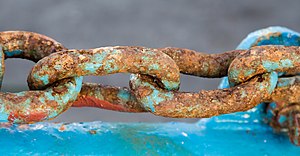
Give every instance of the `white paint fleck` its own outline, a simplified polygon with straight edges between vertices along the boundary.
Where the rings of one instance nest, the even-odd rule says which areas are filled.
[[[248,114],[244,114],[243,117],[244,118],[246,119],[250,117],[250,115]]]
[[[181,133],[181,134],[186,137],[188,136],[188,134],[184,132]]]

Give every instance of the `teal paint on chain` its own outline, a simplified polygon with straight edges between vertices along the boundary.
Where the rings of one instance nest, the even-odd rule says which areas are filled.
[[[136,75],[132,74],[130,80],[133,91],[139,90],[139,87],[151,89],[151,92],[145,96],[137,96],[145,108],[153,113],[157,113],[157,106],[161,110],[162,105],[166,102],[173,101],[169,103],[175,104],[173,103],[177,102],[176,108],[179,108],[183,105],[188,105],[186,109],[192,110],[196,107],[199,112],[201,107],[204,107],[206,112],[212,111],[217,109],[214,107],[212,108],[206,105],[213,105],[215,100],[216,104],[218,100],[213,98],[203,99],[204,96],[200,93],[193,93],[178,92],[166,91],[159,88],[154,83],[150,83],[144,80],[139,76],[141,75]],[[241,98],[246,98],[249,96],[258,96],[261,94],[265,94],[266,91],[270,95],[276,87],[278,80],[278,75],[276,72],[272,72],[269,74],[264,74],[262,77],[262,81],[259,83],[249,85],[247,89],[251,88],[254,92],[249,93],[249,91],[239,87],[233,88],[229,91],[223,91],[226,92],[231,92],[232,96],[226,96],[220,100],[224,101],[229,100],[228,97],[231,98],[236,95],[240,95],[241,93]],[[244,100],[240,100],[243,102],[239,103],[239,101],[233,104],[239,105],[245,104]],[[196,100],[193,101],[189,99],[194,97],[195,94],[199,94],[199,96],[195,96]],[[167,112],[172,112],[175,108],[171,107]],[[181,95],[187,95],[188,99],[180,99],[184,96]],[[180,113],[183,113],[178,110],[174,110]],[[197,114],[193,112],[196,115],[202,115],[201,113]],[[219,93],[222,93],[222,90],[219,90]],[[234,90],[237,90],[240,89],[240,92]],[[210,91],[208,91],[203,93],[205,94]],[[290,81],[289,83],[291,83],[291,79]],[[244,87],[246,86],[248,85],[244,85]],[[224,109],[223,107],[220,109]],[[190,116],[195,117],[197,116]]]
[[[145,81],[140,81],[142,80],[138,79],[137,75],[133,74],[131,74],[130,77],[130,81],[134,81],[135,85],[140,86],[150,87],[152,90],[152,91],[148,96],[141,99],[140,99],[142,104],[145,109],[149,110],[154,113],[156,112],[155,107],[157,105],[161,102],[169,100],[173,98],[174,96],[173,92],[170,91],[162,92],[161,91],[156,89],[156,87],[151,84],[150,83]]]
[[[279,66],[278,62],[264,61],[262,61],[264,68],[267,68],[265,69],[269,72],[274,71],[279,68]]]
[[[234,86],[248,80],[252,77],[263,73],[275,71],[278,72],[285,72],[291,75],[290,73],[297,74],[295,73],[300,73],[300,56],[299,58],[300,52],[300,48],[295,46],[291,47],[277,46],[260,46],[258,47],[254,47],[245,53],[234,59],[231,64],[228,70],[228,76],[231,86]],[[255,72],[249,74],[249,70],[254,70]],[[237,74],[236,71],[240,71]]]
[[[124,90],[120,90],[117,95],[119,98],[125,101],[129,101],[131,96],[130,92]]]
[[[17,49],[19,50],[8,51],[4,51],[5,56],[10,57],[16,56],[17,55],[21,55],[23,52],[23,50]]]
[[[278,74],[275,72],[271,72],[270,81],[270,87],[267,88],[270,95],[272,92],[273,92],[277,84],[278,80]]]
[[[30,89],[42,89],[46,86],[58,80],[75,76],[83,76],[90,75],[101,76],[109,74],[129,72],[130,73],[139,73],[153,76],[159,80],[167,90],[176,90],[179,86],[179,79],[180,77],[179,70],[174,61],[165,54],[156,50],[155,53],[152,49],[141,47],[134,47],[117,46],[113,47],[105,47],[83,50],[72,50],[60,52],[51,55],[51,57],[47,57],[38,62],[33,68],[28,79]],[[57,64],[63,64],[65,65],[58,70],[55,68]],[[173,75],[169,75],[166,73],[173,73]],[[73,66],[73,64],[78,64],[78,66]],[[73,70],[69,70],[71,66]]]
[[[281,124],[287,121],[287,120],[286,116],[280,116],[279,119],[279,123]]]
[[[64,111],[69,107],[71,102],[75,101],[82,85],[82,77],[75,77],[58,82],[56,85],[49,87],[43,91],[25,91],[17,93],[0,93],[0,122],[26,123],[35,122],[52,119]],[[48,37],[36,33],[20,31],[9,31],[5,32],[0,32],[0,49],[1,47],[0,56],[1,60],[0,75],[1,83],[4,73],[4,58],[25,58],[36,62],[46,56],[50,55],[51,53],[65,49],[60,43]],[[47,76],[42,76],[41,79],[45,82],[47,82]]]
[[[284,87],[289,86],[293,84],[294,84],[296,78],[295,77],[287,78],[286,78],[282,77],[284,78],[279,78],[277,85],[277,87]]]
[[[254,46],[271,45],[275,45],[296,46],[300,46],[300,34],[296,32],[284,27],[280,27],[276,26],[277,27],[269,27],[264,29],[258,30],[249,34],[238,46],[236,49],[241,49],[246,50]],[[265,62],[264,65],[268,69],[270,70],[278,68],[279,65],[275,62]],[[222,83],[220,84],[219,88],[228,88],[230,85],[227,77],[226,77],[222,79]],[[284,60],[283,62],[283,66],[287,66],[289,67],[292,65],[290,65],[292,61],[290,60]],[[230,74],[234,75],[231,77],[236,77],[240,73],[233,69],[232,73],[228,73],[230,76]],[[250,75],[249,71],[246,71],[246,75]],[[225,84],[228,83],[228,85]]]
[[[33,91],[27,92],[27,91],[16,93],[0,93],[1,101],[0,106],[1,104],[0,115],[0,122],[8,122],[8,120],[15,123],[20,123],[35,122],[39,121],[48,120],[55,117],[61,113],[69,107],[69,103],[76,100],[78,94],[80,90],[82,83],[82,77],[75,77],[73,81],[71,78],[70,82],[64,81],[60,82],[57,87],[50,87],[44,91]],[[64,94],[60,94],[55,91],[62,87],[64,88]],[[19,98],[20,99],[25,99],[17,102],[11,101],[10,97],[14,97],[14,100]],[[57,103],[57,106],[53,107],[50,103]],[[39,107],[32,107],[36,105],[37,103]],[[40,114],[42,118],[35,118],[39,116]],[[19,114],[13,114],[17,112]],[[20,116],[17,115],[20,114]]]
[[[41,76],[36,73],[34,75],[35,78],[40,79],[43,83],[48,84],[49,82],[49,77],[50,76],[46,75]]]
[[[9,115],[6,111],[5,113],[5,105],[0,105],[0,122],[5,121],[7,121],[8,117],[9,117]],[[3,102],[1,101],[0,101],[1,103]]]

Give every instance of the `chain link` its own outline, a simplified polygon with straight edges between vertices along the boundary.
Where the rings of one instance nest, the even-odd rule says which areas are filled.
[[[104,47],[85,50],[69,50],[53,39],[36,33],[17,31],[0,32],[0,39],[1,50],[0,54],[1,62],[0,79],[2,83],[4,72],[4,58],[23,58],[37,62],[28,76],[28,85],[31,90],[17,93],[0,93],[0,120],[8,121],[16,123],[29,123],[48,120],[57,116],[71,106],[78,107],[96,107],[118,111],[133,112],[149,112],[160,116],[182,118],[202,118],[248,110],[263,102],[268,103],[267,110],[270,117],[269,123],[276,129],[287,128],[291,139],[294,144],[299,144],[300,112],[300,79],[297,75],[300,71],[300,49],[296,44],[295,38],[286,35],[282,32],[272,31],[262,31],[246,38],[243,42],[248,42],[239,46],[241,50],[235,50],[217,54],[207,54],[187,49],[169,47],[156,49],[152,48],[127,46]],[[197,93],[179,92],[180,73],[202,77],[213,78],[220,78],[228,75],[228,81],[231,88],[202,91]],[[125,72],[132,73],[130,79],[130,88],[122,88],[90,83],[82,83],[82,76],[91,75],[99,76]],[[265,46],[271,39],[273,43],[285,45],[287,46]],[[295,36],[293,32],[286,30],[284,31]],[[252,43],[248,43],[250,37]]]
[[[48,120],[55,117],[67,109],[76,98],[81,89],[82,78],[77,78],[73,77],[71,78],[56,82],[43,91],[25,91],[17,93],[0,93],[0,120],[7,120],[16,123],[29,123]],[[22,58],[34,61],[35,62],[53,53],[66,49],[66,48],[56,41],[48,37],[36,33],[19,31],[0,32],[0,42],[2,47],[0,52],[1,64],[0,73],[1,83],[4,73],[5,66],[4,62],[4,58]]]

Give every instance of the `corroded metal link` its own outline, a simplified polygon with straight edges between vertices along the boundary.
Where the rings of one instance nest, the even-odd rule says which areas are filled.
[[[298,103],[289,104],[284,102],[278,102],[274,103],[270,103],[267,109],[268,112],[272,118],[272,120],[270,120],[270,125],[276,130],[280,131],[283,129],[287,129],[288,131],[289,137],[292,143],[299,146],[300,144],[300,104]]]
[[[165,47],[167,48],[159,48],[159,52],[160,51],[166,54],[172,58],[176,63],[180,70],[180,72],[185,74],[203,77],[215,78],[227,76],[227,73],[229,66],[234,59],[242,53],[246,51],[244,50],[235,50],[226,52],[219,54],[207,54],[188,49],[169,47]]]
[[[0,120],[7,120],[18,123],[27,123],[47,120],[53,118],[71,106],[78,107],[96,107],[113,110],[129,112],[151,112],[156,115],[169,117],[192,118],[201,118],[249,110],[261,102],[271,102],[276,101],[276,106],[272,111],[276,118],[272,122],[280,128],[284,127],[288,129],[290,138],[292,142],[299,145],[300,106],[298,105],[300,98],[300,84],[299,77],[278,78],[278,74],[287,76],[299,74],[300,47],[267,46],[255,47],[248,50],[238,50],[230,51],[220,54],[205,54],[190,50],[170,47],[166,48],[154,49],[142,47],[108,47],[86,50],[68,50],[59,43],[42,35],[26,32],[1,32],[0,37],[1,52],[0,57],[2,63],[0,69],[0,79],[4,72],[4,59],[12,57],[25,58],[36,62],[40,60],[34,67],[28,77],[28,81],[30,89],[46,89],[42,91],[32,91],[16,93],[0,93]],[[232,86],[239,85],[228,89],[204,91],[197,93],[188,93],[176,91],[179,85],[179,72],[186,74],[212,78],[225,76],[229,75],[229,80]],[[136,73],[131,76],[130,86],[132,90],[96,84],[84,84],[80,92],[83,75],[100,75],[112,74],[122,72]],[[288,119],[280,124],[282,115]],[[52,52],[60,52],[50,55]],[[51,55],[43,59],[41,58]]]
[[[5,58],[21,58],[30,60],[36,62],[52,53],[59,51],[66,50],[66,48],[60,43],[54,40],[53,39],[43,35],[31,32],[21,31],[6,31],[4,32],[0,32],[0,43],[3,49],[5,56]]]
[[[72,105],[72,102],[75,101],[80,90],[82,82],[82,78],[76,77],[77,78],[65,79],[57,82],[43,91],[25,91],[17,93],[4,93],[0,92],[0,121],[7,121],[15,123],[29,123],[38,122],[51,119],[55,117],[63,112]]]
[[[291,108],[290,112],[289,110],[289,127],[288,125],[289,135],[290,141],[296,145],[300,146],[300,105],[296,105],[298,106],[294,106],[294,108]]]
[[[137,99],[143,104],[146,109],[156,115],[168,117],[193,118],[199,118],[208,117],[240,111],[244,111],[254,107],[268,97],[269,97],[276,85],[278,75],[273,72],[270,74],[265,74],[262,76],[258,76],[245,83],[235,87],[227,89],[220,90],[201,91],[198,93],[190,93],[171,91],[167,91],[160,88],[157,84],[153,83],[153,79],[144,75],[136,74],[131,76],[131,82],[130,80],[131,88],[135,94]]]
[[[282,46],[260,46],[252,48],[246,52],[240,55],[235,59],[232,62],[228,70],[228,77],[230,85],[233,86],[239,84],[248,80],[252,77],[258,74],[261,74],[272,71],[281,72],[285,75],[295,75],[300,73],[300,47],[296,46],[288,46],[290,47]]]
[[[285,123],[287,116],[282,116],[278,117],[278,111],[286,107],[292,108],[288,110],[292,112],[294,107],[289,107],[290,105],[294,105],[295,103],[299,103],[299,92],[298,94],[299,87],[298,78],[280,78],[277,85],[277,89],[272,93],[272,97],[276,97],[274,100],[274,98],[267,100],[272,103],[264,103],[259,106],[268,106],[266,111],[266,121],[269,121],[272,127],[279,130],[283,128],[289,129],[289,126],[294,126],[286,124],[282,125],[279,123]],[[254,46],[271,45],[297,46],[300,46],[300,34],[294,31],[287,28],[281,27],[268,27],[270,28],[261,29],[251,33],[240,43],[237,49],[249,49]],[[300,146],[298,137],[298,143],[293,140],[297,140],[294,134],[290,132],[289,135],[291,139],[291,142],[299,146]],[[223,79],[223,84],[227,84],[229,80]],[[229,85],[221,85],[224,87],[230,86]],[[271,102],[275,100],[277,102]],[[279,73],[282,74],[287,74],[285,73]],[[298,133],[299,136],[299,130]],[[298,131],[293,131],[296,132]]]
[[[148,109],[146,110],[138,101],[134,95],[134,92],[127,88],[122,88],[90,83],[86,84],[84,83],[76,101],[73,103],[72,107],[94,107],[106,109],[111,110],[127,112],[146,112],[150,110]],[[264,102],[272,102],[274,101],[288,103],[295,103],[300,101],[300,79],[298,75],[293,77],[287,77],[279,78],[275,89],[270,96],[265,99],[264,98]],[[209,111],[211,105],[208,105],[208,109]],[[236,108],[240,110],[244,108]],[[231,106],[235,109],[236,106]],[[190,93],[193,95],[197,93]],[[200,93],[206,93],[205,91]],[[174,103],[178,103],[175,100]]]
[[[299,146],[300,144],[300,108],[299,99],[300,101],[300,77],[298,76],[294,76],[296,77],[280,78],[277,85],[277,89],[272,93],[272,97],[271,97],[267,100],[265,100],[273,103],[269,103],[266,110],[267,114],[266,116],[272,127],[280,132],[283,128],[288,130],[289,137],[292,143]],[[272,101],[276,101],[277,102],[272,102]]]
[[[31,32],[21,31],[3,31],[5,32],[0,32],[0,48],[2,52],[2,49],[5,55],[0,55],[1,62],[0,69],[1,69],[0,74],[0,86],[1,88],[4,73],[5,69],[4,63],[4,59],[9,58],[22,58],[30,60],[36,62],[42,58],[51,54],[52,53],[66,49],[63,45],[49,37],[39,34]]]
[[[300,76],[295,76],[291,77],[283,77],[279,78],[277,83],[276,88],[272,93],[270,97],[264,100],[264,102],[274,102],[274,101],[282,104],[295,103],[299,103],[300,99]],[[286,106],[283,105],[278,105],[278,108],[282,108]]]
[[[225,76],[222,74],[226,74],[228,67],[232,60],[240,54],[246,53],[250,51],[244,50],[236,50],[220,54],[207,55],[202,53],[197,54],[198,52],[186,49],[172,48],[161,48],[160,51],[165,53],[171,57],[177,63],[181,73],[196,75],[201,76],[214,77]],[[102,86],[94,86],[93,89],[89,89],[88,93],[87,90],[83,95],[89,93],[88,100],[83,100],[85,98],[80,98],[82,102],[84,101],[84,105],[83,103],[82,106],[96,106],[102,108],[106,108],[110,109],[117,110],[117,108],[113,108],[112,106],[119,106],[120,101],[114,101],[110,103],[105,103],[103,97],[99,96],[99,92],[93,90],[101,90]],[[295,84],[296,85],[290,85],[289,88],[279,88],[275,90],[276,95],[272,94],[269,99],[265,99],[264,103],[265,102],[277,101],[282,99],[291,101],[299,101],[297,88],[299,87]],[[138,112],[142,111],[138,109],[136,110],[132,109],[132,104],[138,105],[135,98],[131,98],[135,100],[129,101],[129,105],[120,104],[126,108],[118,109],[121,111]],[[212,68],[208,70],[204,66],[213,66],[220,74],[211,72]],[[116,93],[111,95],[106,93],[106,96],[110,96],[116,98],[114,99],[119,99]],[[285,92],[294,92],[287,95],[296,95],[294,96],[286,96]],[[264,48],[268,49],[270,46],[258,47],[262,49]],[[219,58],[219,61],[212,61],[217,58]],[[287,82],[291,83],[293,81],[285,81]],[[131,93],[129,97],[133,97]],[[279,79],[284,81],[284,78]],[[271,83],[276,84],[276,81]],[[225,57],[223,60],[221,56]],[[201,71],[198,74],[197,71]],[[285,83],[279,83],[283,85]],[[110,104],[106,106],[104,104]],[[288,47],[283,47],[286,49]],[[191,57],[187,57],[190,55]]]
[[[158,79],[159,84],[168,90],[174,90],[178,89],[180,76],[178,67],[174,61],[167,55],[158,51],[157,49],[153,49],[141,47],[133,47],[117,46],[115,47],[105,47],[87,50],[70,50],[56,53],[39,61],[33,68],[28,78],[28,84],[31,89],[39,89],[44,88],[48,85],[58,80],[70,77],[89,75],[98,75],[98,76],[116,73],[127,72],[134,73],[138,73],[150,75]]]
[[[74,107],[94,107],[106,109],[111,110],[126,112],[146,112],[146,111],[137,100],[132,92],[132,91],[125,87],[122,88],[118,87],[108,86],[99,84],[91,83],[83,83],[81,91],[77,99],[72,105]]]
[[[221,54],[208,54],[202,53],[192,50],[187,49],[170,47],[166,47],[157,49],[157,50],[166,54],[172,58],[176,63],[181,73],[198,76],[207,77],[219,77],[227,75],[227,71],[232,60],[244,50],[237,50],[225,52]],[[95,107],[112,110],[131,112],[144,112],[146,111],[136,99],[133,92],[126,88],[121,88],[101,85],[95,84],[83,84],[82,90],[78,97],[78,100],[71,106],[78,107]],[[130,48],[136,48],[135,46]]]
[[[293,82],[282,79],[280,85],[273,95],[270,96],[274,89],[278,79],[276,78],[269,79],[270,88],[267,88],[269,95],[262,98],[253,103],[249,102],[253,97],[250,95],[253,91],[253,96],[257,96],[255,90],[256,89],[245,89],[241,90],[233,88],[236,92],[235,93],[222,90],[203,91],[198,94],[194,93],[182,93],[165,91],[161,89],[156,85],[151,83],[151,78],[145,78],[141,76],[132,76],[131,83],[138,100],[144,105],[145,109],[152,112],[157,115],[161,115],[171,117],[207,117],[239,111],[244,111],[254,107],[261,102],[266,102],[274,100],[289,100],[289,102],[295,101],[299,102],[298,90],[299,86],[293,83],[292,86],[283,88],[283,86]],[[253,47],[249,50],[239,50],[230,52],[233,54],[240,53],[240,55],[234,55],[233,58],[236,57],[230,66],[229,71],[229,80],[242,79],[239,83],[248,81],[254,76],[274,71],[281,72],[285,72],[284,75],[293,75],[299,72],[298,56],[300,56],[297,52],[298,48],[296,47],[270,46]],[[264,60],[268,61],[272,60],[276,67],[270,67],[271,69],[263,70],[259,68]],[[244,63],[243,66],[236,66],[238,61]],[[296,96],[287,96],[286,92],[292,93]],[[179,58],[179,55],[176,60],[183,60],[186,58]],[[249,73],[247,69],[251,70],[251,76]],[[262,85],[260,89],[267,87]],[[211,62],[208,62],[208,66],[210,66]],[[244,101],[244,105],[239,103]],[[275,61],[283,62],[280,64]],[[273,59],[271,53],[274,53]],[[249,76],[246,80],[243,78]],[[250,53],[252,57],[248,57]],[[241,88],[240,84],[237,88]],[[238,70],[240,72],[233,72]],[[241,73],[247,73],[245,74],[239,74]]]
[[[4,73],[4,59],[10,58],[18,58],[27,59],[36,62],[45,57],[55,52],[67,50],[62,44],[46,36],[39,34],[31,32],[21,31],[6,31],[4,32],[0,32],[0,45],[2,45],[2,49],[4,50],[5,58],[4,55],[0,55],[2,61],[0,65],[1,70],[0,71],[1,83]],[[125,109],[127,111],[142,111],[135,102],[125,102],[124,99],[117,100],[118,96],[114,94],[117,90],[117,88],[106,86],[98,85],[98,91],[97,89],[93,92],[87,92],[87,85],[83,85],[82,92],[78,98],[82,103],[76,102],[71,106],[77,107],[90,106],[116,110],[117,109],[121,112],[121,108],[117,106],[119,105],[128,104],[128,109]],[[100,103],[99,101],[93,103],[98,105],[92,105],[91,98],[88,98],[89,96],[85,96],[85,93],[90,94],[94,93],[94,94],[98,101],[99,99],[99,95],[96,96],[95,94],[100,93],[100,91],[105,95]],[[6,96],[12,97],[15,93],[5,93]],[[120,93],[127,92],[127,89],[121,89]],[[31,98],[33,97],[28,96],[30,101],[38,101]],[[137,108],[136,110],[132,109],[129,109],[132,105],[137,107],[132,108]],[[88,97],[82,102],[83,96]],[[33,92],[36,97],[38,94]],[[89,88],[91,87],[95,88],[92,84]],[[107,93],[112,90],[111,94]],[[27,96],[32,94],[26,93]],[[109,102],[113,102],[113,104],[109,104]],[[19,107],[23,106],[19,103]],[[26,99],[23,96],[22,99]],[[45,106],[42,103],[41,106]],[[56,110],[55,108],[51,111]],[[25,118],[30,118],[29,116]],[[104,100],[109,101],[105,102]]]
[[[43,91],[27,91],[16,93],[0,93],[0,121],[8,121],[16,123],[28,123],[48,120],[55,117],[67,109],[76,99],[82,84],[82,77],[73,77],[73,78],[61,80],[50,86]],[[11,31],[7,32],[1,32],[0,37],[1,53],[0,51],[1,61],[0,76],[2,79],[4,72],[4,58],[22,58],[31,60],[35,62],[44,57],[54,52],[65,49],[60,43],[48,37],[36,33],[19,31]]]
[[[277,102],[294,103],[300,101],[300,81],[299,77],[279,78],[277,85],[276,84],[276,74],[274,74],[269,81],[269,88],[264,83],[260,84],[262,80],[256,77],[255,80],[251,79],[250,81],[235,87],[221,90],[200,91],[199,93],[171,92],[165,91],[155,84],[151,82],[151,78],[140,75],[132,75],[131,82],[131,86],[137,96],[137,99],[142,101],[140,102],[144,104],[145,109],[157,115],[169,117],[195,118],[217,116],[215,115],[226,114],[241,111],[245,111],[256,106],[261,102],[271,102],[275,101]],[[268,92],[266,92],[262,89],[266,87]],[[276,87],[272,93],[275,84]]]

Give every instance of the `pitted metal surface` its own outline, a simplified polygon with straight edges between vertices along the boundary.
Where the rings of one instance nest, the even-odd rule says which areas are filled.
[[[16,93],[0,93],[0,120],[7,120],[16,123],[29,123],[47,120],[55,117],[67,109],[77,97],[77,96],[80,91],[82,83],[82,78],[78,77],[73,77],[71,78],[56,82],[43,91],[27,91]],[[1,72],[0,70],[1,83],[3,77],[5,68],[4,59],[7,58],[22,58],[31,60],[36,62],[42,58],[51,54],[52,53],[66,49],[58,42],[50,38],[40,34],[30,32],[18,31],[9,31],[5,32],[1,32],[0,35],[1,54],[0,55],[2,59],[1,64]]]
[[[29,123],[52,119],[70,107],[94,107],[125,112],[150,112],[156,115],[177,118],[204,118],[248,110],[263,102],[267,103],[266,111],[269,116],[268,121],[274,129],[288,129],[290,140],[298,146],[300,139],[299,135],[300,115],[299,103],[300,98],[299,93],[300,87],[299,78],[300,62],[299,35],[287,29],[276,29],[251,34],[234,50],[218,54],[207,54],[187,49],[170,47],[164,48],[150,48],[135,46],[124,46],[102,47],[93,49],[79,50],[74,49],[68,50],[63,45],[48,37],[35,33],[18,31],[6,32],[1,32],[0,37],[1,53],[0,51],[1,65],[0,77],[2,81],[4,70],[4,58],[24,58],[37,62],[28,76],[28,84],[31,91],[16,93],[0,93],[0,120],[18,123]],[[180,73],[209,78],[217,78],[228,76],[226,80],[232,88],[219,89],[206,91],[204,90],[197,93],[179,92]],[[125,72],[132,73],[130,80],[130,88],[124,88],[88,83],[82,83],[82,76],[92,75],[99,76]]]

